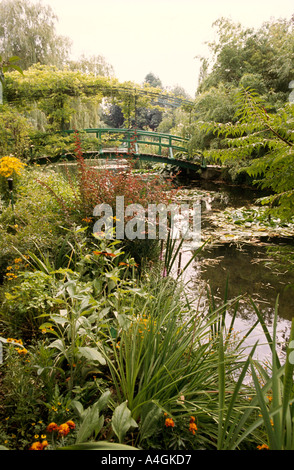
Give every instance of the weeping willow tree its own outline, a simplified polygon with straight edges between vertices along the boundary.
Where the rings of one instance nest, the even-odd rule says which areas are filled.
[[[283,218],[288,219],[292,217],[294,212],[294,103],[288,103],[276,113],[272,114],[267,112],[264,102],[259,94],[247,88],[240,88],[236,97],[236,123],[205,123],[201,125],[203,130],[213,133],[221,138],[223,148],[205,150],[204,156],[228,165],[237,165],[247,172],[261,188],[271,190],[272,195],[262,199],[263,204],[268,204],[270,210]]]

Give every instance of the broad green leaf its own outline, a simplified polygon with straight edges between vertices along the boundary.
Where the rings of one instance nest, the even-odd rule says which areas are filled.
[[[13,56],[9,58],[8,61],[10,62],[19,61],[20,59],[21,58],[17,56]]]
[[[77,444],[87,441],[93,434],[96,436],[100,431],[104,423],[104,416],[100,416],[99,402],[96,402],[94,405],[86,409],[82,414],[82,421],[78,430],[76,441]]]
[[[148,404],[143,406],[142,411],[141,417],[140,434],[140,440],[146,439],[154,434],[154,430],[158,422],[162,415],[162,410],[154,403],[150,403]]]
[[[93,348],[87,347],[78,347],[79,355],[88,359],[92,361],[98,362],[103,365],[107,364],[104,358],[100,352]]]
[[[134,447],[122,444],[114,443],[106,441],[100,441],[98,442],[90,442],[72,445],[59,448],[57,449],[60,450],[108,450],[113,451],[126,450],[124,451],[131,450],[135,451],[139,449]],[[8,449],[4,449],[2,450],[6,450]]]
[[[112,426],[113,430],[118,438],[120,443],[122,443],[124,439],[126,434],[130,428],[136,428],[137,424],[131,415],[131,411],[127,408],[127,401],[117,407],[114,411],[112,419]]]

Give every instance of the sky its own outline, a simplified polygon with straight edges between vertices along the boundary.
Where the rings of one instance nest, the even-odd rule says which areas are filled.
[[[56,32],[70,38],[72,42],[71,58],[79,58],[83,53],[87,56],[96,55],[103,55],[107,62],[113,66],[116,77],[121,81],[130,81],[141,84],[149,72],[159,77],[164,87],[181,86],[193,99],[197,88],[200,64],[199,55],[209,57],[209,49],[205,43],[214,39],[216,30],[212,25],[219,17],[226,17],[247,27],[259,28],[266,20],[283,18],[290,19],[294,13],[294,4],[292,0],[136,0],[40,0],[42,4],[51,6],[58,19],[56,26]]]

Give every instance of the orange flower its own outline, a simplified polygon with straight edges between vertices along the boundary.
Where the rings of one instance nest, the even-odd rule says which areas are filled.
[[[134,263],[136,264],[131,264],[123,262],[120,262],[119,265],[120,266],[134,267],[138,267],[138,264]]]
[[[69,425],[66,423],[62,424],[58,427],[58,429],[59,435],[64,436],[65,436],[69,433],[70,429]]]
[[[174,420],[170,418],[166,418],[165,422],[165,426],[168,427],[174,427],[175,425],[174,421],[172,421]]]
[[[197,426],[195,422],[195,417],[191,416],[190,418],[189,431],[193,433],[195,436],[195,431],[199,430],[198,429]]]
[[[75,423],[71,420],[67,421],[66,423],[69,427],[71,429],[75,429]]]
[[[117,255],[115,254],[103,251],[94,251],[93,253],[98,256],[101,255],[108,257],[116,257]]]
[[[46,440],[42,441],[42,443],[43,449],[48,446],[48,442],[49,441]]]
[[[58,429],[58,425],[55,423],[54,422],[50,423],[47,427],[47,431],[50,432],[57,431]]]
[[[257,446],[258,450],[269,450],[269,446],[265,444],[264,444]]]
[[[44,450],[45,447],[48,446],[48,442],[46,441],[41,441],[43,442],[36,441],[38,442],[33,443],[30,448],[30,450]]]
[[[194,434],[196,433],[194,432],[198,430],[196,429],[198,429],[196,424],[194,423],[190,423],[189,427],[189,431],[193,433]]]

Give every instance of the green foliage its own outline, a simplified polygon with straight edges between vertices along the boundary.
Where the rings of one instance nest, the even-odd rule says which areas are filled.
[[[274,139],[268,137],[276,130],[279,135],[277,142],[284,132],[289,133],[292,123],[280,116],[284,114],[292,115],[287,108],[294,68],[293,53],[293,21],[284,19],[272,20],[263,24],[260,29],[243,28],[240,23],[233,23],[230,19],[220,18],[213,24],[217,29],[217,39],[208,44],[212,55],[211,64],[207,58],[201,58],[202,64],[200,75],[200,81],[193,111],[191,124],[189,128],[191,139],[189,148],[192,155],[204,150],[212,150],[206,153],[207,162],[211,163],[220,156],[219,161],[223,162],[229,145],[225,138],[235,137],[233,144],[236,157],[233,161],[233,149],[227,154],[230,159],[231,174],[234,180],[237,172],[244,165],[241,159],[249,157],[255,158],[265,154]],[[251,107],[252,103],[247,102],[247,122],[245,123],[244,105],[245,101],[244,90],[251,90],[251,95],[256,101],[255,111]],[[277,115],[270,130],[267,115],[272,119]],[[253,170],[252,166],[252,176],[255,177],[257,167]],[[203,122],[216,124],[210,125],[201,126]],[[258,103],[262,105],[257,113]],[[266,109],[266,113],[262,113],[262,107]],[[270,142],[267,149],[267,138]],[[218,134],[217,129],[222,129]]]
[[[218,322],[219,312],[212,313],[210,320],[206,318],[202,322],[192,308],[179,300],[181,290],[177,291],[173,282],[166,278],[156,278],[147,289],[152,295],[140,300],[131,320],[122,326],[119,334],[114,337],[109,348],[104,347],[104,353],[112,375],[112,379],[120,402],[126,401],[134,419],[140,423],[138,441],[141,446],[153,445],[163,438],[164,426],[163,417],[165,412],[172,417],[177,426],[181,427],[181,422],[188,422],[191,415],[195,417],[199,429],[203,430],[195,439],[190,436],[187,424],[186,439],[182,433],[181,446],[189,445],[194,449],[214,447],[215,428],[218,421],[217,412],[217,393],[214,388],[218,375],[218,354],[219,340],[217,335],[208,339],[207,330]],[[242,366],[242,362],[235,362],[235,358],[242,356],[242,347],[234,346],[227,338],[224,351],[227,374],[226,389],[230,391],[234,384],[229,378]],[[239,406],[245,405],[247,391],[243,387],[236,393]],[[233,415],[228,418],[231,422],[238,421],[238,412],[234,411]],[[177,446],[179,443],[176,438],[172,445]],[[189,320],[185,316],[189,310]]]
[[[84,54],[76,61],[71,60],[67,62],[68,67],[72,70],[76,71],[80,71],[83,73],[90,74],[96,76],[113,76],[114,74],[113,67],[107,63],[104,57],[100,55],[88,57]]]
[[[0,45],[2,50],[9,56],[20,56],[21,60],[20,64],[23,69],[26,69],[35,63],[57,65],[61,66],[67,57],[70,46],[70,42],[67,38],[57,35],[55,31],[55,25],[57,18],[50,6],[45,6],[40,3],[35,4],[27,0],[3,0],[0,6]]]
[[[287,102],[289,91],[289,84],[293,77],[293,69],[294,65],[293,56],[293,23],[291,19],[272,20],[263,24],[258,30],[243,28],[240,23],[233,23],[230,19],[220,18],[213,24],[217,29],[217,40],[209,44],[213,58],[212,71],[204,75],[198,91],[202,92],[221,83],[238,86],[241,80],[241,85],[253,87],[256,91],[265,93],[269,101],[283,103]],[[207,60],[202,58],[203,65],[207,71]]]
[[[119,111],[119,118],[123,117],[123,127],[130,127],[138,124],[155,128],[161,120],[161,112],[168,106],[170,100],[180,106],[182,99],[177,97],[171,92],[166,92],[162,98],[162,89],[152,87],[148,84],[140,85],[133,82],[126,82],[120,83],[116,78],[89,73],[84,73],[79,70],[68,68],[61,70],[54,66],[35,64],[26,70],[21,80],[15,73],[7,74],[6,80],[5,97],[8,103],[13,103],[22,112],[36,112],[36,108],[43,113],[47,121],[46,130],[56,131],[68,129],[82,109],[93,114],[96,109],[95,121],[99,121],[99,112],[106,122],[119,122],[117,116],[112,115],[112,109]],[[104,97],[103,111],[98,109]]]
[[[0,411],[1,421],[0,432],[1,444],[5,443],[7,447],[12,448],[16,445],[22,449],[27,447],[33,438],[34,432],[32,423],[37,422],[42,418],[42,388],[38,385],[37,375],[28,361],[28,356],[22,356],[16,350],[15,346],[4,346],[5,364],[1,366],[1,393],[5,393],[5,404],[1,398],[2,405],[5,405],[5,413],[2,407]]]
[[[271,189],[275,194],[266,198],[262,202],[275,206],[273,211],[286,218],[293,216],[293,202],[294,192],[293,183],[294,179],[293,168],[293,160],[294,156],[293,149],[294,143],[292,129],[294,118],[294,108],[292,104],[288,104],[276,114],[269,114],[264,107],[264,102],[258,94],[250,90],[240,88],[236,100],[237,110],[236,114],[237,122],[224,124],[212,123],[203,124],[202,128],[224,139],[222,149],[212,149],[204,153],[206,157],[215,159],[227,164],[244,161],[246,165],[245,170],[264,189]]]
[[[4,82],[4,74],[9,71],[14,70],[18,71],[19,73],[23,74],[23,71],[20,66],[16,63],[21,59],[17,56],[15,56],[9,57],[6,61],[0,54],[0,82],[3,86]]]
[[[80,425],[77,433],[76,440],[74,445],[77,446],[88,441],[90,439],[95,439],[101,430],[104,424],[104,416],[100,414],[107,406],[111,395],[110,391],[107,391],[92,405],[85,409],[84,409],[82,404],[80,402],[73,400],[72,402],[72,406],[76,411],[80,419]]]
[[[281,365],[276,348],[276,336],[278,305],[278,299],[277,299],[274,319],[273,336],[271,337],[261,314],[253,302],[254,307],[261,325],[263,328],[270,348],[272,353],[271,370],[270,375],[264,366],[253,360],[252,355],[255,349],[256,345],[254,346],[250,355],[249,355],[231,400],[231,410],[238,391],[238,387],[249,366],[256,393],[255,397],[251,400],[251,406],[246,409],[240,421],[229,428],[229,432],[226,436],[221,432],[220,448],[233,450],[252,432],[264,422],[266,434],[263,443],[271,450],[293,450],[293,398],[293,361],[291,356],[293,349],[293,322],[286,354],[286,360],[284,365]],[[238,434],[242,425],[243,426],[252,414],[256,418],[238,438]],[[221,374],[224,379],[224,369]]]
[[[15,258],[19,258],[19,252],[23,255],[27,255],[28,251],[39,254],[39,250],[48,255],[51,260],[62,256],[60,252],[64,243],[65,236],[64,231],[61,227],[65,227],[67,223],[64,214],[57,202],[40,183],[46,182],[70,206],[70,201],[74,202],[75,195],[72,191],[72,189],[61,175],[49,170],[45,171],[37,167],[26,170],[19,176],[14,188],[14,199],[16,202],[13,211],[11,205],[8,206],[3,203],[0,206],[1,211],[0,216],[0,236],[1,240],[0,251],[0,279],[7,278],[6,274],[8,265],[14,267],[10,272],[18,275],[14,262]]]
[[[30,134],[32,130],[32,127],[29,121],[14,108],[6,105],[2,105],[0,111],[0,138],[1,140],[0,157],[12,154],[18,157],[27,156],[29,153],[31,141],[30,140]]]

